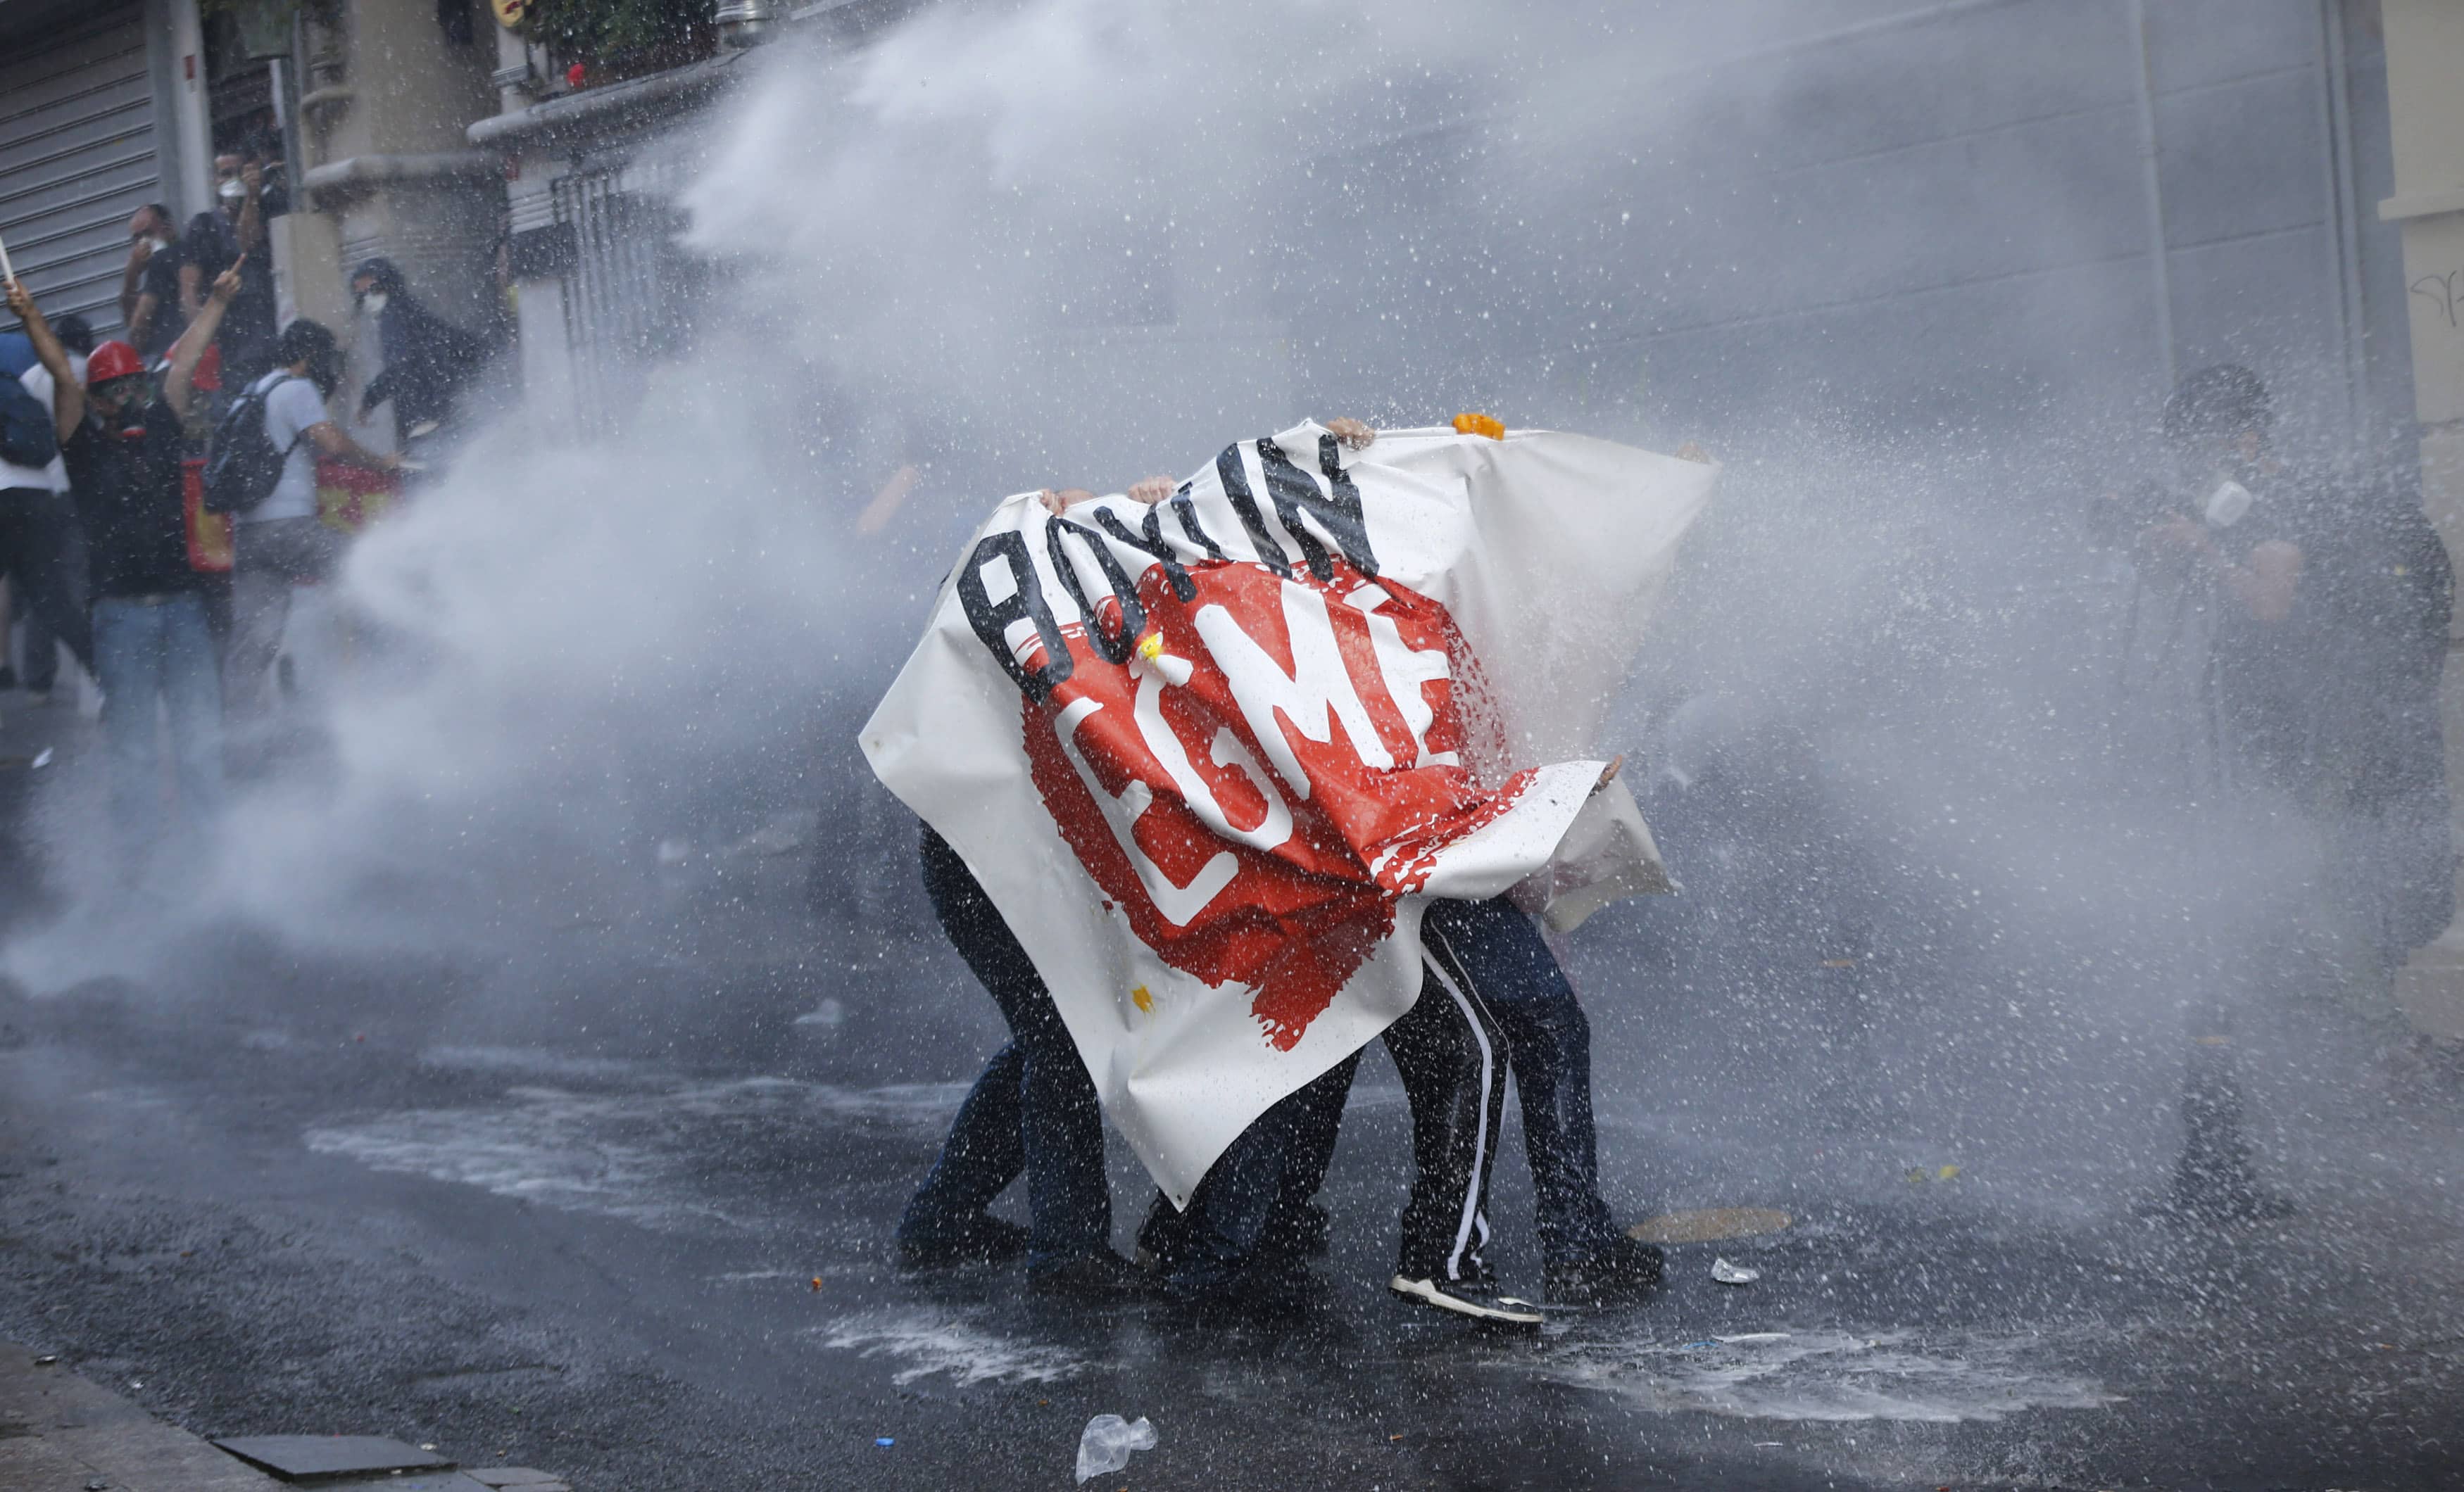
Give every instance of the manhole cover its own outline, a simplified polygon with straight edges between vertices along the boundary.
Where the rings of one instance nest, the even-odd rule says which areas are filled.
[[[1792,1224],[1791,1216],[1777,1210],[1755,1208],[1717,1208],[1672,1212],[1650,1218],[1628,1228],[1629,1236],[1642,1241],[1657,1243],[1685,1243],[1718,1241],[1779,1232]]]

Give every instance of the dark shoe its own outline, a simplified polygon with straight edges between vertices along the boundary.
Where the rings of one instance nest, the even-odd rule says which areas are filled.
[[[1027,1248],[1028,1229],[980,1213],[957,1228],[917,1236],[901,1235],[897,1243],[900,1265],[909,1268],[929,1268],[1003,1262],[1023,1256]]]
[[[1490,1324],[1536,1327],[1544,1322],[1542,1311],[1530,1303],[1498,1293],[1492,1285],[1480,1282],[1445,1281],[1398,1273],[1390,1280],[1390,1291],[1407,1300]]]
[[[1602,1249],[1583,1258],[1549,1265],[1545,1271],[1546,1298],[1551,1305],[1605,1307],[1638,1305],[1661,1286],[1664,1271],[1662,1250],[1622,1235],[1614,1237]]]
[[[1051,1264],[1029,1267],[1026,1284],[1031,1294],[1085,1301],[1116,1300],[1152,1289],[1151,1278],[1135,1265],[1108,1250],[1083,1255]]]

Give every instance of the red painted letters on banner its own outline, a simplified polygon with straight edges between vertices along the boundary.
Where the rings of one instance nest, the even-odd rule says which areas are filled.
[[[1195,596],[1182,601],[1152,566],[1138,587],[1148,625],[1125,665],[1105,662],[1077,623],[1060,627],[1074,666],[1044,701],[1023,703],[1024,744],[1036,784],[1067,842],[1142,940],[1172,966],[1216,986],[1233,980],[1252,990],[1252,1010],[1265,1042],[1288,1051],[1391,930],[1397,899],[1420,888],[1441,848],[1502,813],[1522,791],[1528,773],[1487,789],[1464,764],[1465,709],[1456,685],[1473,670],[1456,625],[1439,603],[1391,581],[1373,581],[1338,559],[1328,581],[1237,560],[1190,566]],[[1021,664],[1040,670],[1042,646],[1030,633]],[[1105,596],[1097,607],[1116,625],[1121,608]]]

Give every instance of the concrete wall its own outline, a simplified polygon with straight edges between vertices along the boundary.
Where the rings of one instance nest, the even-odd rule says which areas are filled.
[[[1529,242],[1524,280],[1435,253],[1434,300],[1510,306],[1513,317],[1453,324],[1463,398],[1544,380],[1594,419],[1628,404],[1696,430],[1816,411],[1900,421],[2000,419],[2015,408],[2060,418],[2152,406],[2175,372],[2228,359],[2253,362],[2278,384],[2289,409],[2336,434],[2390,424],[2409,401],[2397,245],[2367,208],[2388,176],[2383,67],[2374,33],[2314,0],[2013,0],[1967,5],[1863,4],[1694,7],[1680,31],[1728,28],[1738,49],[1712,62],[1635,79],[1576,127],[1526,144],[1520,157],[1480,139],[1477,123],[1392,143],[1353,178],[1372,185],[1354,218],[1365,238],[1438,237],[1416,207],[1463,179],[1534,183],[1551,230]],[[1374,340],[1387,332],[1342,302],[1357,273],[1303,285],[1289,312]],[[1345,397],[1339,356],[1304,380]],[[1779,17],[1801,23],[1784,42],[1770,41]]]
[[[420,296],[441,315],[468,326],[496,316],[491,249],[502,216],[502,195],[495,161],[469,149],[463,131],[495,108],[494,23],[475,0],[474,40],[463,45],[446,37],[433,0],[343,0],[336,26],[307,26],[309,94],[302,110],[308,201],[331,225],[323,231],[305,224],[297,230],[294,293],[302,313],[341,324],[349,308],[341,281],[351,265],[378,253],[396,260]]]
[[[2426,509],[2454,555],[2464,560],[2464,7],[2448,0],[2387,0],[2385,10],[2394,181],[2380,214],[2400,228]],[[2399,997],[2416,1026],[2447,1041],[2464,1041],[2464,919],[2421,953],[2400,980]],[[2453,635],[2443,691],[2451,792],[2459,805],[2464,802],[2464,663],[2455,656],[2464,627]]]

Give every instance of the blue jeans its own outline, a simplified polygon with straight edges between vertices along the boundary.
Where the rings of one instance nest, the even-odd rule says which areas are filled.
[[[1023,1169],[1026,1175],[1030,1219],[1027,1264],[1034,1269],[1110,1250],[1111,1214],[1100,1106],[1092,1082],[1049,994],[1029,958],[958,855],[928,827],[922,841],[923,878],[937,918],[958,953],[996,1000],[1013,1038],[989,1063],[962,1108],[935,1167],[907,1208],[899,1225],[900,1239],[918,1243],[968,1225]]]
[[[192,831],[210,823],[224,805],[221,699],[215,649],[202,599],[192,592],[142,598],[105,597],[94,603],[92,622],[98,676],[105,696],[102,720],[111,764],[112,818],[123,847],[133,849],[154,838],[162,817],[162,763],[156,718],[158,697],[167,709],[180,812]]]

